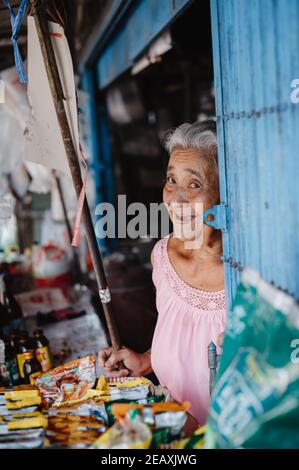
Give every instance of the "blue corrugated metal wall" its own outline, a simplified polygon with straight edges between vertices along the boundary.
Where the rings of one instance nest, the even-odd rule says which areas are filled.
[[[131,67],[136,59],[162,30],[168,26],[174,19],[186,6],[192,2],[192,0],[134,0],[133,7],[125,21],[123,21],[102,52],[98,60],[97,66],[98,78],[98,87],[102,88],[108,85],[120,75]]]
[[[227,289],[231,299],[240,276],[237,267],[250,266],[257,270],[265,279],[286,290],[299,300],[299,200],[297,189],[299,178],[299,104],[292,104],[290,98],[292,80],[299,77],[299,0],[211,0],[213,50],[220,165],[222,202],[228,204],[229,230],[223,234]]]

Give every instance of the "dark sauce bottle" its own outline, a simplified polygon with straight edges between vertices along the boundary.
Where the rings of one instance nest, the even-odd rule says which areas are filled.
[[[42,370],[41,366],[35,355],[35,354],[34,350],[31,350],[24,353],[24,357],[25,361],[23,367],[24,384],[30,384],[30,376],[35,373],[37,372],[41,372]]]

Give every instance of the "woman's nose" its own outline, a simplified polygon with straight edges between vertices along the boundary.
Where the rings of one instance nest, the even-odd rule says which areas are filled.
[[[189,201],[186,191],[183,189],[179,189],[179,188],[172,192],[172,193],[170,196],[170,202],[174,204],[181,204],[188,203]]]
[[[170,202],[171,204],[179,206],[179,205],[183,206],[184,204],[188,204],[190,202],[186,197],[182,196],[178,195],[180,196],[176,196],[172,198],[171,198]]]

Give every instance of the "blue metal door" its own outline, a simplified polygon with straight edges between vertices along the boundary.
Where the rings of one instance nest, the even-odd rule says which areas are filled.
[[[219,152],[222,203],[227,205],[228,229],[223,235],[227,293],[230,301],[235,291],[236,284],[239,280],[239,268],[250,266],[259,272],[265,279],[299,299],[299,200],[297,190],[299,178],[299,105],[291,101],[293,79],[299,78],[299,0],[211,0],[212,32]]]

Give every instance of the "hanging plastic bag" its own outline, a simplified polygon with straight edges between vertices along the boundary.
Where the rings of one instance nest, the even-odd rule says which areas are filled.
[[[36,246],[33,252],[33,270],[37,286],[42,287],[60,287],[72,284],[71,283],[70,262],[66,251],[62,247],[52,243],[48,243],[40,247]]]
[[[18,251],[17,228],[17,224],[16,219],[13,213],[15,206],[15,199],[10,193],[6,193],[6,194],[0,197],[0,245],[7,256],[12,248],[16,248],[16,252]]]
[[[232,310],[229,316],[218,378],[213,394],[206,437],[206,448],[299,448],[299,309],[294,299],[270,285],[261,279],[258,274],[247,269],[243,274],[241,283],[238,288]]]

